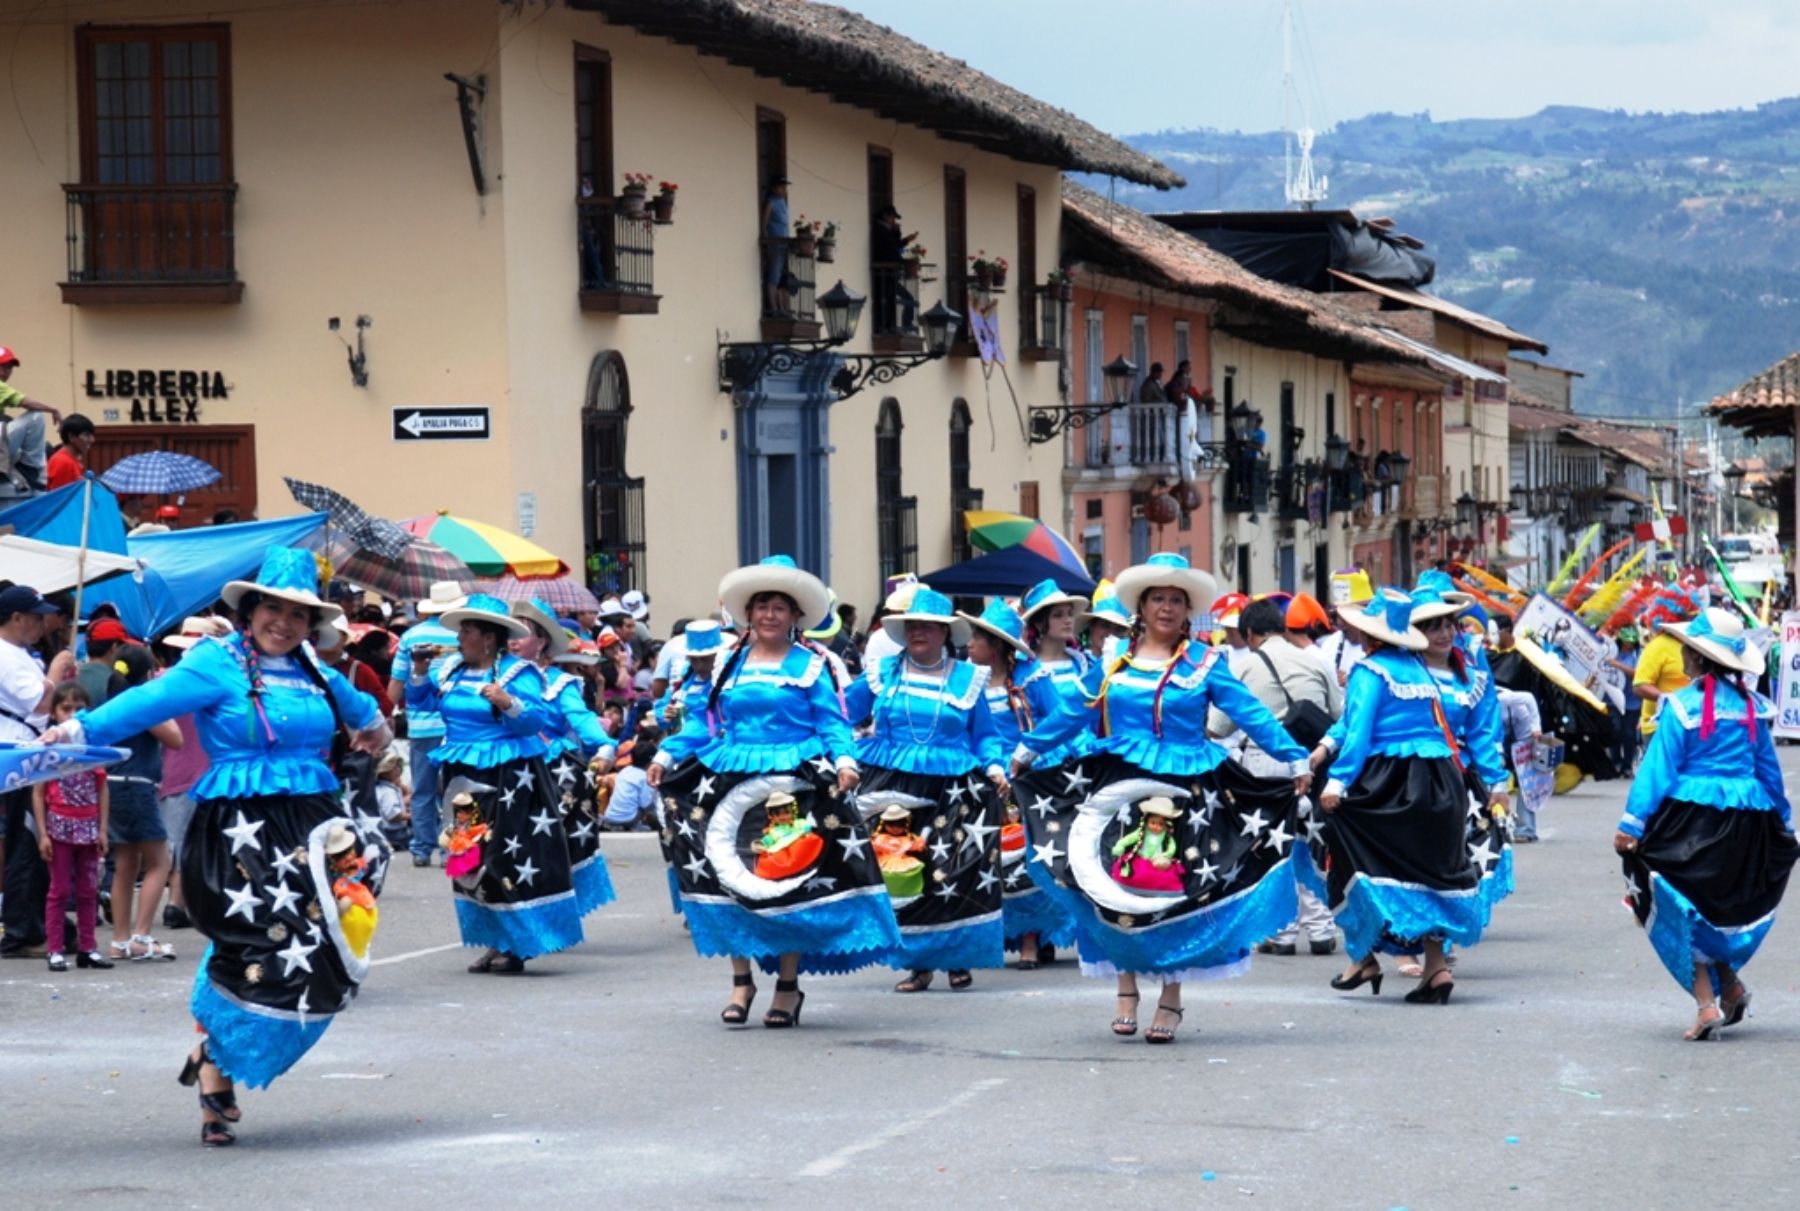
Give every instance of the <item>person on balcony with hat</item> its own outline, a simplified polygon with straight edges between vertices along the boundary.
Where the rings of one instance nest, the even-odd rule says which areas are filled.
[[[434,757],[444,738],[444,722],[438,711],[413,706],[406,701],[406,681],[416,653],[424,649],[434,658],[456,648],[458,635],[438,621],[447,611],[466,605],[467,596],[456,581],[439,581],[432,584],[427,597],[415,603],[419,620],[401,635],[392,658],[388,693],[391,700],[404,708],[409,768],[412,787],[412,834],[410,850],[414,867],[429,867],[440,836],[438,784],[439,779]]]
[[[1325,900],[1343,931],[1352,966],[1330,983],[1345,992],[1369,983],[1378,995],[1383,977],[1378,951],[1405,958],[1424,952],[1420,984],[1406,995],[1407,1002],[1447,1004],[1454,985],[1446,955],[1446,945],[1472,946],[1481,939],[1496,901],[1511,889],[1511,856],[1505,841],[1506,796],[1497,702],[1485,673],[1471,668],[1457,645],[1455,619],[1465,605],[1428,590],[1412,595],[1385,588],[1364,608],[1342,610],[1341,619],[1361,634],[1370,651],[1349,673],[1343,718],[1312,756],[1316,766],[1331,759],[1330,776],[1319,802],[1325,818],[1308,825],[1308,851],[1298,864],[1301,879]]]
[[[1139,977],[1160,978],[1163,987],[1147,1042],[1171,1043],[1183,1013],[1181,990],[1184,981],[1247,972],[1251,949],[1296,915],[1290,851],[1299,830],[1298,800],[1312,782],[1304,749],[1289,736],[1280,722],[1232,673],[1222,652],[1191,639],[1193,620],[1214,606],[1215,579],[1175,553],[1159,553],[1117,577],[1117,600],[1135,616],[1129,644],[1108,666],[1096,694],[1080,710],[1061,713],[1022,735],[1012,763],[1039,879],[1075,915],[1083,975],[1117,978],[1118,1006],[1111,1030],[1122,1037],[1138,1034]],[[1145,892],[1109,875],[1101,851],[1131,831],[1144,799],[1165,797],[1181,812],[1180,888]],[[1206,733],[1208,708],[1216,704],[1286,771],[1281,778],[1258,778],[1239,767]],[[1086,726],[1096,732],[1095,755],[1020,774],[1037,757],[1068,743]]]
[[[979,616],[958,612],[971,629],[968,648],[970,661],[989,670],[984,697],[1005,753],[1013,751],[1023,733],[1068,707],[1048,668],[1032,659],[1024,622],[1018,611],[1002,598],[994,598]],[[1074,944],[1074,922],[1068,911],[1031,877],[1020,808],[1009,798],[1005,803],[1001,840],[1002,886],[1002,921],[1006,950],[1019,953],[1019,970],[1030,970],[1055,961],[1056,949]]]
[[[1004,966],[1001,881],[994,875],[1007,784],[1002,743],[984,698],[990,670],[954,656],[951,649],[969,643],[970,624],[956,614],[949,598],[920,582],[904,611],[884,617],[881,626],[902,651],[870,664],[846,695],[846,714],[852,721],[870,720],[870,733],[858,742],[857,756],[864,775],[857,798],[865,817],[878,808],[904,807],[912,818],[911,831],[928,840],[924,891],[894,903],[902,943],[891,965],[909,974],[895,986],[897,992],[914,993],[929,989],[936,969],[948,970],[951,989],[967,988],[973,981],[972,968]]]
[[[1624,865],[1628,904],[1666,970],[1696,1000],[1696,1019],[1683,1038],[1701,1042],[1743,1022],[1752,997],[1740,974],[1767,936],[1800,849],[1796,843],[1791,808],[1772,735],[1775,706],[1752,689],[1764,669],[1765,654],[1735,612],[1708,607],[1690,622],[1663,624],[1661,632],[1681,645],[1687,685],[1662,695],[1659,715],[1625,804],[1613,843]]]
[[[799,642],[804,627],[824,617],[831,601],[826,586],[784,554],[727,573],[717,591],[724,610],[744,629],[702,697],[690,691],[682,697],[683,727],[665,740],[648,772],[650,785],[661,791],[665,807],[664,851],[676,876],[680,906],[697,954],[732,959],[734,993],[719,1017],[728,1026],[746,1025],[757,993],[751,962],[778,973],[772,1005],[761,1021],[767,1029],[799,1026],[806,994],[799,987],[800,973],[843,973],[886,961],[900,940],[864,820],[851,793],[859,784],[859,768],[839,686],[824,655]],[[806,821],[822,843],[806,865],[779,879],[762,878],[742,857],[768,831],[771,794],[792,796],[794,822]],[[717,638],[689,630],[690,660],[717,648]]]
[[[545,759],[556,782],[561,823],[566,836],[577,903],[583,915],[617,898],[599,842],[600,816],[595,802],[598,778],[610,770],[617,746],[585,698],[583,676],[566,666],[557,666],[554,661],[568,651],[570,637],[549,604],[535,600],[511,603],[513,616],[526,624],[530,633],[509,641],[512,653],[536,665],[544,679]]]
[[[457,650],[439,657],[429,648],[414,648],[407,690],[408,708],[439,711],[445,723],[445,740],[433,756],[440,773],[440,797],[453,781],[470,790],[491,833],[478,880],[456,880],[452,891],[463,945],[486,948],[468,970],[473,973],[519,974],[528,960],[572,947],[583,941],[582,917],[593,908],[575,896],[571,857],[563,829],[559,791],[543,759],[547,750],[542,734],[553,722],[544,701],[545,681],[536,664],[509,653],[507,643],[530,634],[505,601],[486,594],[472,594],[463,606],[442,614],[443,625],[458,634]]]
[[[370,753],[386,748],[390,734],[373,700],[317,661],[307,643],[342,613],[320,596],[318,560],[310,551],[271,547],[255,579],[227,583],[219,596],[236,614],[237,631],[201,640],[160,677],[127,690],[45,734],[45,741],[113,745],[190,711],[212,763],[192,792],[198,801],[181,854],[183,892],[195,926],[212,943],[205,963],[198,969],[190,1005],[204,1038],[187,1059],[180,1083],[199,1086],[203,1145],[233,1144],[231,1125],[241,1117],[233,1085],[267,1086],[302,1057],[349,1004],[369,969],[369,954],[347,943],[327,870],[325,839],[334,828],[348,830],[367,865],[364,885],[379,891],[388,854],[375,822],[350,817],[340,802],[338,781],[324,758],[337,731],[350,731],[354,746]]]

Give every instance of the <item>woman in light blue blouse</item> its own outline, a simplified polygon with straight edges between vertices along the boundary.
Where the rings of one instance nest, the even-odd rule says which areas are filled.
[[[279,547],[270,549],[255,581],[228,583],[220,597],[238,613],[239,632],[198,642],[163,676],[113,698],[47,735],[108,745],[189,712],[212,763],[192,792],[198,802],[180,853],[188,912],[211,945],[196,975],[190,1006],[205,1039],[190,1055],[180,1081],[200,1088],[203,1144],[219,1146],[235,1141],[228,1123],[239,1121],[234,1082],[265,1087],[302,1057],[352,999],[369,966],[368,937],[345,935],[334,882],[350,877],[378,891],[388,857],[374,821],[354,820],[338,801],[339,783],[323,758],[339,729],[352,732],[355,746],[374,752],[387,745],[388,733],[374,700],[316,661],[304,643],[342,613],[319,598],[317,562],[309,552]]]
[[[1214,579],[1178,555],[1164,553],[1119,575],[1116,599],[1135,618],[1128,646],[1109,666],[1093,700],[1039,724],[1021,736],[1014,770],[1074,739],[1085,728],[1096,732],[1096,755],[1020,775],[1015,791],[1033,846],[1034,874],[1075,915],[1084,976],[1117,978],[1119,1005],[1111,1028],[1118,1035],[1136,1035],[1140,974],[1160,978],[1163,988],[1147,1042],[1171,1043],[1182,1014],[1183,981],[1247,972],[1251,948],[1292,920],[1297,906],[1290,854],[1298,830],[1298,798],[1311,783],[1305,752],[1230,671],[1221,652],[1191,640],[1190,619],[1209,610],[1217,592]],[[1207,709],[1216,704],[1273,758],[1287,764],[1292,780],[1250,776],[1206,735]]]
[[[450,803],[459,787],[472,794],[481,822],[489,828],[477,877],[454,880],[453,897],[463,945],[485,949],[468,970],[475,973],[520,974],[527,960],[581,943],[583,909],[577,902],[557,791],[543,758],[548,749],[541,735],[553,726],[553,716],[545,701],[545,681],[537,666],[506,651],[507,642],[530,634],[525,624],[512,616],[506,601],[476,593],[461,607],[442,614],[441,625],[458,633],[458,648],[448,655],[429,647],[415,648],[406,691],[408,708],[438,712],[445,722],[445,740],[432,756],[442,779],[442,802]]]
[[[960,615],[972,628],[968,649],[971,662],[988,668],[989,676],[984,696],[1004,753],[1013,753],[1022,734],[1066,708],[1063,695],[1047,667],[1031,658],[1022,618],[1004,599],[994,598],[980,616]],[[1074,920],[1060,902],[1045,892],[1029,874],[1028,848],[1020,809],[1010,797],[1003,804],[1000,857],[1002,876],[1002,919],[1006,950],[1019,953],[1019,970],[1033,970],[1041,963],[1054,963],[1057,946],[1066,948],[1074,942]]]
[[[1428,590],[1415,596],[1384,588],[1365,608],[1341,610],[1344,621],[1364,636],[1367,655],[1348,674],[1344,715],[1314,755],[1316,765],[1336,751],[1319,805],[1328,818],[1309,826],[1310,860],[1300,861],[1300,874],[1328,904],[1342,929],[1353,966],[1331,984],[1344,991],[1369,983],[1378,994],[1383,975],[1376,952],[1425,955],[1421,983],[1405,997],[1409,1002],[1447,1004],[1454,984],[1444,955],[1447,942],[1470,947],[1481,938],[1496,899],[1510,889],[1510,868],[1501,839],[1507,809],[1497,700],[1485,674],[1470,667],[1457,645],[1454,621],[1462,606]]]
[[[1663,627],[1683,643],[1688,686],[1667,696],[1625,805],[1614,842],[1624,864],[1628,902],[1669,974],[1696,999],[1697,1018],[1684,1037],[1698,1042],[1744,1020],[1751,994],[1739,975],[1767,935],[1797,856],[1791,809],[1772,737],[1774,706],[1749,688],[1763,668],[1764,656],[1734,613],[1709,607],[1690,623]]]
[[[880,852],[903,943],[891,965],[910,974],[895,987],[906,994],[930,987],[935,969],[948,969],[951,988],[969,987],[974,967],[1001,967],[1005,961],[998,860],[1002,800],[1007,790],[1002,743],[984,699],[989,670],[953,656],[949,645],[966,645],[970,629],[946,596],[920,584],[907,610],[883,618],[882,627],[903,649],[871,663],[846,695],[847,716],[853,721],[870,720],[871,730],[856,747],[863,777],[857,800],[865,819],[883,815],[874,843]]]
[[[664,849],[676,875],[681,907],[698,954],[731,957],[734,992],[720,1019],[733,1026],[746,1024],[756,995],[751,960],[778,972],[773,1004],[762,1020],[768,1029],[799,1026],[806,996],[797,983],[800,972],[839,973],[885,961],[899,939],[868,835],[850,793],[860,778],[851,730],[827,659],[798,641],[803,628],[830,608],[826,586],[782,554],[725,575],[719,587],[720,603],[745,629],[744,636],[721,665],[705,698],[683,697],[688,723],[663,743],[649,772],[650,783],[661,789],[665,806]]]
[[[569,636],[548,605],[538,600],[513,602],[512,613],[530,629],[528,635],[509,641],[512,653],[536,665],[545,681],[544,706],[549,720],[543,734],[546,744],[545,760],[556,783],[559,810],[569,853],[578,908],[583,915],[616,899],[605,858],[600,851],[599,818],[594,802],[598,773],[609,769],[617,747],[584,697],[584,680],[580,674],[553,663],[568,650]]]
[[[1100,660],[1080,648],[1076,636],[1078,620],[1089,605],[1088,599],[1063,592],[1053,579],[1045,579],[1027,591],[1020,600],[1019,612],[1025,627],[1023,639],[1030,656],[1051,678],[1059,694],[1071,703],[1079,704],[1097,693],[1103,668]],[[1082,753],[1072,751],[1064,754],[1046,754],[1044,760],[1047,765]]]

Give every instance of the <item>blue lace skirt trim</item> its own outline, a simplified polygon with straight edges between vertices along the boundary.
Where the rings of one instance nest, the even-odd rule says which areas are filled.
[[[604,855],[596,852],[590,858],[573,866],[572,870],[573,888],[580,915],[585,916],[606,904],[613,902],[617,897]]]
[[[989,917],[951,928],[900,930],[899,947],[887,964],[895,970],[905,971],[970,970],[976,968],[999,968],[1005,965],[1005,947],[1001,912]]]
[[[332,1013],[309,1014],[302,1020],[296,1015],[259,1013],[223,996],[206,976],[210,948],[197,967],[190,1002],[191,1013],[207,1035],[207,1048],[222,1072],[235,1082],[253,1088],[267,1087],[277,1077],[283,1074],[321,1038],[332,1021]]]
[[[679,880],[673,867],[666,867],[665,871],[670,898],[672,914],[679,916],[683,914],[684,910],[680,895]]]
[[[826,751],[823,744],[817,737],[810,737],[786,744],[758,744],[732,743],[723,738],[712,741],[700,749],[696,755],[709,770],[724,773],[765,773],[790,771],[816,759]]]
[[[833,975],[887,962],[901,942],[890,903],[884,891],[872,891],[814,903],[791,912],[753,913],[730,901],[710,898],[679,900],[679,909],[688,920],[691,941],[701,957],[745,957],[770,965],[782,954],[799,954],[801,972]]]
[[[556,952],[578,944],[584,940],[581,919],[583,914],[574,892],[521,905],[514,905],[498,910],[460,896],[453,899],[463,944],[469,947],[489,947],[528,959]]]
[[[1080,957],[1084,963],[1105,961],[1121,972],[1150,973],[1233,968],[1244,971],[1255,944],[1276,934],[1298,915],[1292,857],[1272,867],[1258,883],[1230,898],[1148,928],[1125,930],[1103,920],[1085,897],[1055,884],[1045,875],[1039,884],[1069,912],[1076,930]]]
[[[1645,927],[1655,953],[1674,981],[1684,989],[1692,990],[1695,962],[1723,963],[1739,971],[1754,957],[1775,921],[1772,913],[1747,926],[1723,929],[1710,923],[1693,903],[1663,876],[1651,873],[1652,910]]]

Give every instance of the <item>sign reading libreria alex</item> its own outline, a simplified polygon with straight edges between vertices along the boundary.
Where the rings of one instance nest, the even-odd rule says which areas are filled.
[[[129,409],[106,409],[105,421],[127,419],[134,423],[200,424],[199,408],[202,401],[227,399],[229,390],[221,372],[216,370],[170,369],[147,370],[112,369],[101,371],[90,369],[85,372],[84,388],[86,396],[93,399],[129,400]]]

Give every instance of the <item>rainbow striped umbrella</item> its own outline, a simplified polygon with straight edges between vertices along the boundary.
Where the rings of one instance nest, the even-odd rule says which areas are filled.
[[[477,577],[492,578],[510,575],[520,577],[558,577],[569,573],[567,565],[547,550],[516,535],[485,523],[440,512],[411,519],[401,524],[401,528],[414,536],[435,544],[463,562]]]
[[[1017,547],[1023,547],[1064,568],[1085,578],[1088,574],[1084,561],[1067,540],[1041,520],[1007,512],[986,510],[968,510],[963,515],[971,545],[987,553]]]

